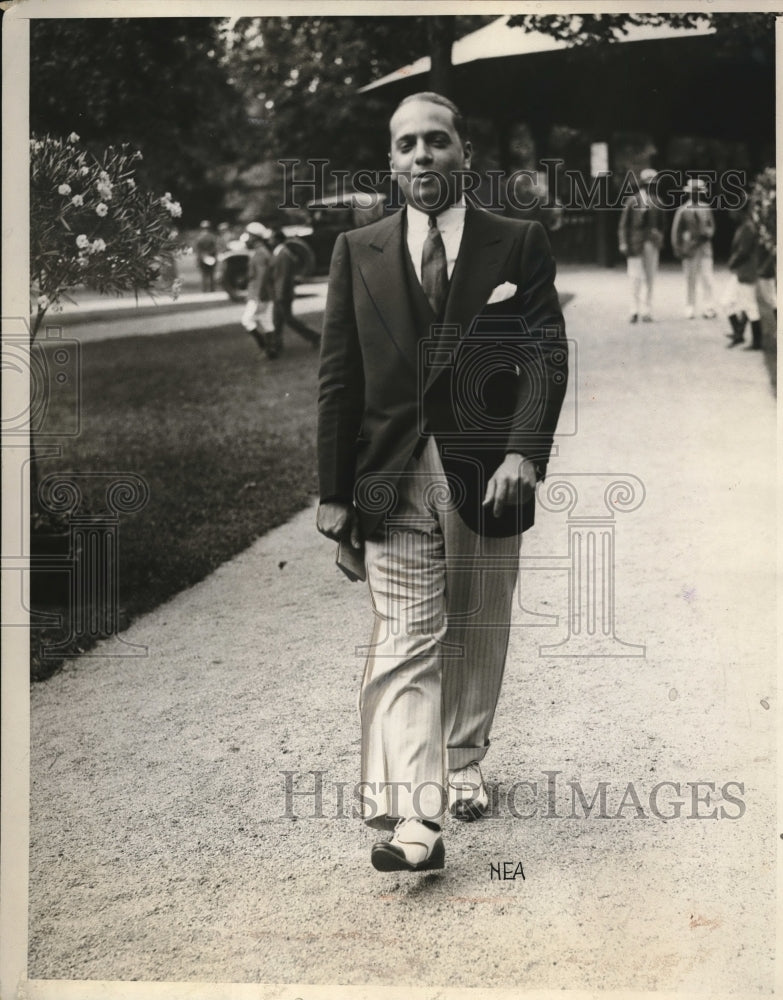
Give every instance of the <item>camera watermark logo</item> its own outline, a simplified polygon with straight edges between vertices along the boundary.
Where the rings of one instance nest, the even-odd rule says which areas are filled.
[[[533,459],[539,452],[548,456],[554,438],[577,434],[576,391],[566,398],[565,391],[570,362],[573,384],[577,383],[578,349],[575,341],[564,337],[559,326],[544,326],[531,332],[520,314],[499,313],[477,316],[467,331],[455,324],[432,324],[429,336],[420,340],[418,350],[418,428],[420,433],[433,432],[440,439],[461,446],[474,443],[483,449],[495,447],[506,448],[510,440],[524,440],[525,454]],[[441,400],[446,396],[448,405],[432,404],[431,392],[436,380],[447,379],[447,388],[438,390]],[[547,431],[553,409],[558,415],[556,432]]]
[[[45,328],[35,342],[31,343],[27,321],[16,318],[3,318],[2,323],[2,347],[0,353],[4,378],[4,404],[0,428],[5,443],[8,438],[26,438],[31,434],[44,441],[78,436],[81,430],[82,390],[80,343],[76,340],[62,337],[62,327],[50,326]]]

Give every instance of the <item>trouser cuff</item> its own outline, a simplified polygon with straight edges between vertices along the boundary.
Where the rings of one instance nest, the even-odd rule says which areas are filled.
[[[449,771],[451,771],[463,768],[473,762],[480,762],[485,756],[489,746],[489,741],[485,745],[478,747],[447,747],[447,766]]]

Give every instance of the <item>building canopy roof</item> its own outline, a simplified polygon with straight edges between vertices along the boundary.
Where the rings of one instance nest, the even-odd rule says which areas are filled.
[[[641,131],[658,136],[670,134],[705,136],[759,143],[773,142],[775,133],[775,60],[765,59],[752,47],[737,46],[732,54],[719,44],[714,28],[706,20],[698,27],[633,26],[614,43],[574,46],[543,33],[507,26],[508,16],[502,16],[454,43],[452,51],[453,85],[450,95],[465,114],[502,123],[525,122],[538,128],[554,124],[573,126],[605,139],[612,131]],[[407,95],[426,88],[430,62],[428,55],[362,88],[361,92],[395,103]]]
[[[452,65],[459,66],[483,60],[514,56],[522,56],[573,48],[568,43],[545,33],[526,30],[520,27],[508,28],[508,16],[502,16],[454,42],[452,50]],[[694,28],[681,28],[666,26],[630,26],[625,34],[619,38],[616,44],[712,34],[715,30],[705,21],[702,27]],[[431,61],[427,55],[361,88],[359,92],[367,92],[403,80],[407,80],[430,73]]]

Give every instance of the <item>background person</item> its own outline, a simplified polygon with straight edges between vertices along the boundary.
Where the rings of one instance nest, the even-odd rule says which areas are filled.
[[[201,277],[201,284],[202,292],[213,292],[215,288],[215,271],[217,263],[217,243],[215,235],[208,220],[203,220],[200,224],[200,232],[194,244],[194,248]]]
[[[776,271],[776,252],[763,246],[760,239],[757,246],[758,255],[757,260],[757,289],[759,297],[773,313],[775,318],[777,314]]]
[[[683,189],[687,196],[685,202],[676,210],[672,224],[671,241],[674,254],[682,263],[686,284],[686,300],[685,317],[691,319],[696,316],[697,288],[701,286],[704,300],[702,316],[713,319],[716,315],[713,291],[713,258],[712,241],[715,230],[714,215],[706,203],[707,189],[705,181],[692,177]]]
[[[735,347],[745,339],[745,325],[750,322],[751,341],[746,350],[761,351],[761,317],[758,300],[758,269],[761,251],[757,231],[747,206],[734,214],[737,224],[731,244],[731,253],[729,257],[729,269],[731,273],[724,297],[724,302],[732,329],[729,347]]]
[[[247,300],[240,323],[254,338],[261,349],[266,349],[265,335],[272,331],[271,302],[268,291],[269,286],[268,275],[272,257],[271,252],[267,244],[272,236],[272,231],[259,222],[250,222],[246,228],[247,240],[247,247],[250,253],[248,260],[248,275]]]
[[[231,228],[228,222],[224,221],[218,224],[216,238],[216,247],[218,256],[226,252],[232,239]]]
[[[762,346],[761,322],[757,294],[758,262],[759,248],[757,231],[746,208],[732,214],[738,224],[733,237],[728,265],[731,272],[723,299],[732,329],[731,339],[727,347],[732,348],[743,341],[746,324],[750,321],[751,333],[751,342],[748,349],[757,350]]]
[[[620,253],[627,257],[627,271],[631,289],[631,307],[629,317],[631,323],[637,322],[640,314],[643,321],[652,322],[652,301],[654,284],[659,264],[659,256],[664,234],[664,219],[662,209],[653,203],[649,187],[656,176],[656,171],[646,167],[640,173],[638,191],[624,203],[618,229],[618,240]]]
[[[218,284],[222,283],[224,275],[224,263],[223,258],[229,249],[229,245],[232,240],[231,228],[228,222],[222,221],[217,225],[216,240],[216,251],[217,263],[215,276]]]
[[[273,301],[273,331],[266,336],[267,353],[270,358],[276,358],[282,350],[284,327],[289,326],[315,348],[319,347],[322,336],[292,314],[292,306],[295,289],[295,278],[296,260],[291,252],[285,247],[285,234],[280,230],[274,230],[271,237],[272,257],[266,278],[267,286],[267,296]]]

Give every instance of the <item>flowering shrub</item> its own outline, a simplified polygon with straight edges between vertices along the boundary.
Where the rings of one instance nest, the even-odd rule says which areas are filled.
[[[79,135],[73,133],[64,141],[49,135],[31,137],[30,226],[31,255],[30,266],[34,338],[49,307],[57,309],[68,290],[87,283],[102,293],[119,295],[128,291],[148,291],[160,286],[161,275],[173,273],[173,256],[182,248],[171,222],[183,212],[169,192],[160,198],[140,189],[133,178],[134,165],[143,155],[124,144],[119,150],[109,145],[100,161],[79,145]],[[175,281],[169,288],[176,298],[180,284]]]
[[[776,173],[775,168],[767,168],[755,179],[750,196],[750,206],[751,216],[756,227],[761,245],[769,252],[776,254]]]

